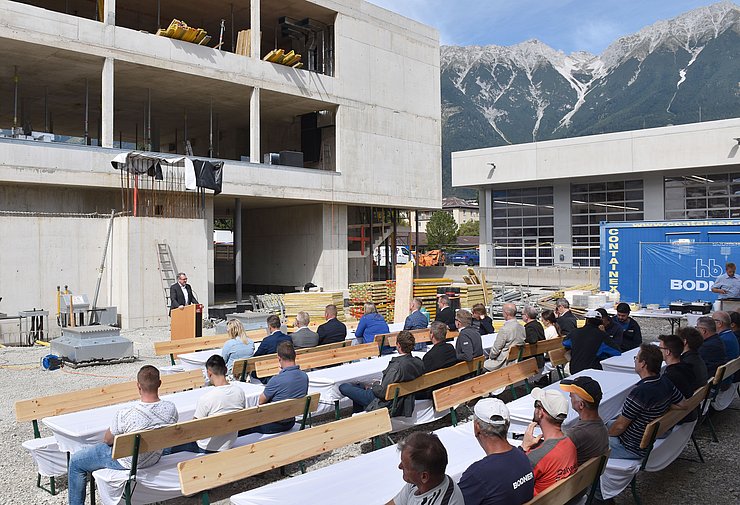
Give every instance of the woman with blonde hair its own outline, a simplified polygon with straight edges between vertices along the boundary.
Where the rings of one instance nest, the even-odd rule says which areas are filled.
[[[226,361],[228,374],[232,373],[234,362],[239,359],[245,359],[250,357],[254,354],[255,348],[254,342],[247,336],[242,324],[239,320],[233,319],[227,323],[227,333],[230,338],[225,344],[222,350],[222,358]]]

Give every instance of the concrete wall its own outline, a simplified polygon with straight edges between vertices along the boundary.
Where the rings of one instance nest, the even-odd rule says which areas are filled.
[[[244,244],[243,275],[245,284],[284,286],[301,286],[310,281],[328,290],[345,289],[347,284],[347,237],[346,206],[312,205],[263,209],[252,209],[245,212],[243,239]]]
[[[526,182],[542,185],[553,180],[571,181],[577,177],[600,177],[618,175],[626,177],[639,177],[645,172],[691,169],[696,167],[711,168],[736,165],[740,164],[740,156],[735,138],[740,136],[740,119],[724,120],[541,142],[452,153],[452,186],[506,185],[519,186]],[[489,163],[496,163],[496,171],[490,176],[486,168]]]
[[[10,314],[34,308],[49,310],[52,320],[56,313],[56,286],[68,285],[73,294],[87,294],[92,302],[108,226],[109,219],[82,218],[2,216],[0,220],[0,233],[3,245],[0,249],[0,311]],[[188,273],[190,283],[202,302],[208,303],[208,260],[206,224],[201,220],[142,218],[119,217],[114,219],[113,232],[109,247],[98,300],[98,306],[116,305],[124,328],[168,324],[156,246],[157,240],[170,244],[177,267]]]

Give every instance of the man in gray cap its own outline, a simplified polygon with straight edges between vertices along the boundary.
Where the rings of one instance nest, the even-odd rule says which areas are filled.
[[[609,443],[607,429],[604,422],[601,418],[598,411],[599,404],[602,398],[602,391],[598,382],[589,376],[580,376],[573,379],[565,379],[560,382],[560,388],[570,394],[570,404],[574,411],[578,413],[579,418],[562,431],[572,440],[576,447],[578,456],[578,465],[581,465],[590,459],[605,454],[609,448]]]
[[[484,458],[472,464],[463,474],[459,482],[459,486],[464,496],[466,505],[521,505],[533,498],[534,486],[534,475],[527,456],[520,450],[513,447],[506,439],[510,424],[510,415],[506,406],[501,400],[494,398],[486,398],[478,401],[474,408],[474,435],[486,454]]]

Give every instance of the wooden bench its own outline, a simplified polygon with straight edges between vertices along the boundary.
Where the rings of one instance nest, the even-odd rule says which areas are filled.
[[[686,436],[685,432],[681,434],[674,432],[664,438],[664,436],[689,414],[700,406],[707,397],[711,387],[711,382],[696,390],[694,394],[687,400],[684,408],[671,407],[666,413],[648,424],[641,440],[640,448],[646,451],[645,456],[640,460],[632,460],[610,459],[607,463],[605,473],[619,473],[622,477],[632,475],[629,484],[636,504],[641,505],[641,501],[637,492],[636,483],[637,476],[640,471],[659,471],[677,458],[688,440],[692,441],[702,461],[704,461],[692,431],[697,422],[688,423],[691,429]],[[661,467],[650,470],[648,466],[650,456],[656,449],[656,442],[665,443],[674,436],[685,436],[686,440],[682,446],[667,458],[662,458]],[[612,496],[605,496],[606,499]]]
[[[551,365],[554,366],[558,374],[560,380],[564,379],[564,369],[565,365],[569,362],[567,355],[567,350],[564,348],[560,349],[552,350],[548,353]]]
[[[555,483],[526,503],[525,505],[562,505],[567,503],[571,500],[579,497],[583,495],[584,490],[588,490],[588,495],[586,499],[586,505],[591,505],[598,485],[599,479],[606,465],[608,458],[608,454],[603,456],[591,458],[580,466],[577,471],[566,478]]]
[[[399,399],[405,396],[429,389],[454,380],[462,378],[471,374],[477,374],[481,373],[485,356],[480,356],[469,362],[460,362],[449,367],[440,369],[426,373],[415,379],[405,382],[392,383],[387,386],[385,394],[385,400],[392,402],[389,412],[391,417],[393,418],[397,408]],[[394,425],[393,432],[408,427],[407,425],[397,426]]]
[[[457,418],[454,408],[461,404],[488,394],[494,390],[514,384],[528,378],[537,373],[538,367],[535,359],[531,358],[524,361],[490,372],[436,390],[432,393],[435,408],[438,412],[446,409],[450,409],[453,426],[457,424]]]
[[[232,370],[232,376],[243,382],[246,380],[246,375],[255,371],[255,363],[262,361],[267,361],[274,362],[277,358],[277,354],[273,353],[244,359],[235,360]],[[351,341],[345,341],[326,344],[319,346],[295,349],[297,356],[302,355],[307,353],[318,352],[345,347],[351,345]]]
[[[177,355],[187,353],[224,347],[223,346],[231,338],[226,334],[222,334],[213,336],[155,342],[154,347],[155,355],[160,356],[169,355],[171,360],[171,364],[175,366],[175,359]]]
[[[296,356],[296,363],[304,371],[315,368],[344,363],[361,359],[373,357],[377,357],[379,353],[378,347],[373,343],[337,348],[318,352],[305,353]],[[279,373],[280,369],[277,359],[266,361],[259,361],[255,363],[255,375],[259,378],[271,377]]]
[[[563,337],[559,337],[551,339],[539,341],[535,343],[513,346],[509,350],[509,359],[512,361],[521,361],[525,358],[527,358],[548,353],[555,350],[564,349],[562,344],[563,340]]]
[[[136,400],[140,398],[136,381],[128,381],[67,393],[63,393],[25,400],[20,400],[15,403],[16,421],[21,422],[32,421],[34,439],[23,444],[35,458],[34,451],[44,451],[51,460],[51,464],[58,469],[50,476],[49,490],[41,485],[41,470],[37,475],[37,487],[44,489],[54,495],[56,494],[54,477],[66,474],[67,454],[59,450],[53,437],[41,437],[38,421],[43,418],[76,412]],[[201,370],[192,371],[162,376],[159,392],[164,394],[198,388],[204,386],[204,379]]]
[[[387,346],[392,347],[396,347],[397,338],[401,331],[397,332],[394,332],[375,335],[374,340],[380,349]],[[423,328],[421,329],[409,330],[414,337],[416,343],[426,343],[431,341],[431,337],[430,328]]]
[[[302,398],[285,400],[236,411],[183,422],[154,429],[124,434],[115,437],[112,452],[112,459],[132,457],[131,471],[119,470],[115,472],[125,472],[129,474],[124,487],[123,497],[126,503],[130,505],[133,493],[137,486],[157,487],[157,476],[169,469],[174,469],[178,463],[166,462],[159,463],[142,470],[137,469],[138,454],[164,449],[214,436],[223,435],[277,421],[303,415],[300,430],[303,430],[310,413],[317,409],[320,394],[316,393]],[[96,483],[107,483],[111,472],[99,472],[96,477]],[[137,481],[137,474],[141,471],[152,475],[151,482],[146,476],[142,482]],[[199,458],[197,454],[193,453],[192,458]],[[244,436],[254,438],[252,434]],[[170,498],[181,495],[177,493]],[[253,446],[249,444],[246,448]]]
[[[386,408],[371,412],[358,414],[348,418],[263,441],[243,447],[236,448],[216,454],[191,459],[177,464],[182,494],[187,495],[202,493],[202,503],[209,503],[208,490],[256,475],[265,471],[301,461],[347,445],[388,433],[391,428],[390,418]]]

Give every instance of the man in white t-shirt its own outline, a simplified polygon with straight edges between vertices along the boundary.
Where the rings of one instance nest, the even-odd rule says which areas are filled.
[[[224,359],[219,355],[213,355],[206,362],[206,371],[212,387],[198,399],[194,415],[194,419],[202,419],[213,415],[231,412],[244,409],[246,405],[246,400],[243,390],[236,385],[229,383],[226,379],[227,368]],[[237,437],[237,432],[202,439],[172,448],[172,452],[189,451],[193,452],[206,453],[216,452],[231,449]]]
[[[137,384],[141,399],[132,406],[118,411],[112,421],[110,427],[104,435],[104,443],[97,444],[73,453],[70,458],[68,472],[68,497],[70,505],[84,505],[87,475],[96,470],[107,468],[119,470],[131,469],[131,457],[115,460],[111,458],[112,446],[116,435],[149,429],[178,422],[178,413],[173,403],[159,399],[158,390],[161,384],[159,370],[151,365],[146,365],[141,368],[137,375]],[[144,468],[156,464],[160,459],[162,450],[139,454],[137,468]]]
[[[397,444],[401,454],[401,460],[399,467],[403,472],[403,478],[407,483],[401,490],[387,505],[464,505],[464,499],[461,491],[455,482],[445,473],[448,460],[447,451],[435,433],[414,432]]]

